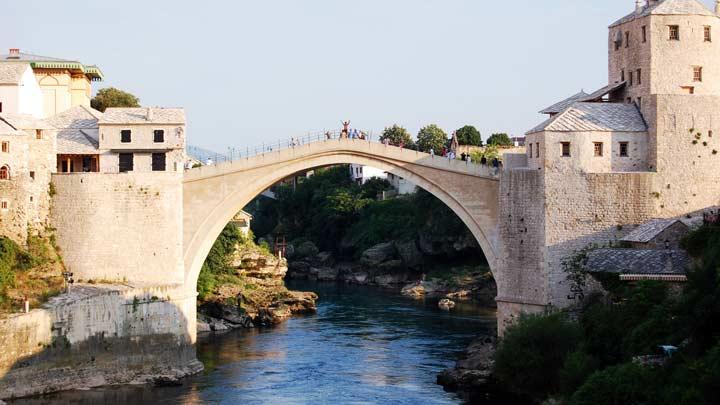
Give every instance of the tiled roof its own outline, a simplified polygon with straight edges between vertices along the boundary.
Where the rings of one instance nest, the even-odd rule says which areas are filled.
[[[645,132],[647,127],[641,114],[634,104],[595,102],[597,103],[576,102],[562,112],[547,120],[526,133],[530,134],[544,131],[565,132],[597,131],[606,132]]]
[[[545,114],[553,114],[560,113],[575,102],[579,101],[583,98],[588,95],[588,94],[582,91],[573,95],[544,109],[538,113]]]
[[[619,83],[609,84],[599,89],[590,94],[579,101],[598,101],[606,95],[625,86],[626,86],[626,82],[624,81]]]
[[[621,274],[685,274],[691,264],[691,259],[685,251],[679,250],[626,249],[610,248],[592,250],[588,254],[588,259],[585,267],[590,272],[601,272]]]
[[[79,71],[85,74],[92,80],[102,80],[103,75],[100,69],[94,65],[84,65],[78,61],[43,56],[19,52],[16,54],[0,54],[0,61],[17,62],[27,62],[34,68],[63,69],[69,69]]]
[[[37,118],[31,115],[25,114],[17,114],[1,113],[0,118],[10,125],[16,129],[20,130],[31,129],[54,129],[54,127],[42,119]]]
[[[142,107],[138,108],[107,108],[99,122],[101,124],[185,124],[185,119],[184,108],[169,108],[153,107],[149,108]],[[151,109],[151,114],[148,113]]]
[[[98,129],[84,129],[70,128],[60,130],[57,135],[57,154],[98,154]]]
[[[25,71],[29,68],[29,63],[0,63],[0,84],[19,84]]]
[[[669,227],[679,222],[687,227],[682,221],[675,219],[654,219],[640,225],[627,235],[621,239],[621,241],[630,242],[647,243],[657,236]]]
[[[634,11],[609,26],[612,27],[629,22],[637,18],[641,18],[650,15],[698,15],[715,16],[715,14],[697,0],[660,0],[659,2],[653,5],[648,5],[639,13]]]
[[[48,123],[58,129],[69,128],[97,128],[99,119],[104,115],[101,112],[86,106],[78,105],[47,119]]]
[[[12,57],[16,55],[4,54],[0,54],[0,59],[4,60],[19,61],[34,61],[32,62],[39,61],[65,62],[78,62],[75,61],[59,58],[50,57],[38,55],[31,54],[22,52],[18,52],[17,57]]]

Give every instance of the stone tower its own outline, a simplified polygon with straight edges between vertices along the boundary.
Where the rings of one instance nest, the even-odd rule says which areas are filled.
[[[720,2],[716,1],[716,12],[712,11],[696,0],[651,0],[646,2],[637,0],[635,11],[609,26],[609,83],[625,82],[626,86],[616,97],[621,101],[636,103],[640,109],[648,126],[648,170],[657,173],[653,182],[658,216],[684,215],[693,211],[720,204],[718,182],[720,170],[720,143],[717,137],[720,130],[720,19],[717,14]]]

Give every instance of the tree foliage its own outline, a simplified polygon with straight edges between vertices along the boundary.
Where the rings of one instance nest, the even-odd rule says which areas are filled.
[[[506,146],[513,146],[514,144],[507,133],[494,133],[487,139],[486,143],[487,145]]]
[[[417,145],[419,150],[428,152],[432,149],[437,152],[441,150],[444,147],[448,140],[447,134],[435,124],[431,124],[420,129],[417,138]]]
[[[398,146],[402,143],[405,147],[410,148],[414,146],[414,142],[410,134],[406,128],[394,124],[394,125],[390,127],[386,127],[383,131],[379,141],[383,142],[387,139],[390,143],[390,144]]]
[[[482,140],[480,132],[473,126],[469,125],[466,125],[456,131],[457,138],[460,145],[482,146]]]
[[[91,99],[91,107],[99,111],[104,112],[107,108],[114,107],[140,107],[139,100],[137,97],[132,94],[113,87],[105,88],[99,90],[96,96]]]

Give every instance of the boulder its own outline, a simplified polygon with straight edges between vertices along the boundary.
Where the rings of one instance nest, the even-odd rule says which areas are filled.
[[[318,269],[317,276],[317,280],[322,281],[334,281],[338,279],[339,271],[337,268],[327,267],[322,267]]]
[[[304,241],[295,247],[295,255],[299,258],[305,258],[312,257],[318,254],[319,250],[313,242],[309,241]]]
[[[402,288],[401,293],[402,295],[407,296],[413,298],[423,298],[425,295],[425,289],[422,283],[417,282],[417,283],[410,284]]]
[[[405,266],[413,268],[419,266],[424,262],[424,258],[422,252],[418,248],[415,240],[412,240],[404,242],[396,243],[395,245],[399,256]]]
[[[379,244],[372,247],[364,251],[361,256],[360,262],[365,266],[370,267],[374,267],[379,265],[382,263],[392,259],[396,255],[396,250],[393,242],[389,242],[387,243]]]
[[[210,324],[202,320],[198,319],[196,323],[196,331],[199,333],[205,332],[209,332],[211,331]]]
[[[383,272],[391,272],[394,270],[399,269],[403,267],[403,262],[399,259],[395,259],[393,260],[389,260],[380,264],[377,266],[378,270],[382,271]]]
[[[352,273],[352,278],[351,276],[350,282],[363,285],[368,283],[370,278],[368,273],[366,272],[361,271],[359,272]]]
[[[443,299],[438,302],[438,306],[440,309],[448,311],[455,307],[456,303],[451,300],[446,298]]]
[[[403,273],[395,273],[391,274],[384,274],[375,276],[373,280],[375,283],[381,286],[393,286],[399,284],[405,283],[408,279],[407,274]]]
[[[320,252],[314,258],[316,263],[323,266],[330,267],[334,265],[335,264],[335,260],[331,252]]]
[[[226,331],[230,329],[223,321],[219,320],[214,320],[210,325],[211,330],[217,332]]]

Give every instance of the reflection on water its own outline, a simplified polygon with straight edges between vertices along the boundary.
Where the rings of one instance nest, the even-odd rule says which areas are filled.
[[[238,330],[223,335],[200,337],[197,352],[206,369],[202,374],[189,378],[179,387],[126,386],[60,393],[39,398],[16,400],[13,404],[110,404],[281,403],[420,403],[427,404],[460,402],[454,394],[446,393],[435,383],[436,373],[452,365],[457,355],[475,336],[495,333],[495,312],[460,303],[452,313],[439,310],[435,301],[419,302],[373,288],[330,284],[293,283],[290,288],[316,291],[320,296],[317,314],[294,318],[276,328],[264,330]]]

